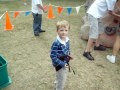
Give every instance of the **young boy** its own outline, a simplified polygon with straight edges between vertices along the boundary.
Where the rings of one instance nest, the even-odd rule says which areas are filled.
[[[99,36],[102,32],[103,34],[104,29],[102,23],[100,23],[97,21],[106,15],[106,13],[108,13],[114,16],[119,17],[113,12],[114,8],[116,2],[120,0],[95,0],[94,2],[90,7],[87,12],[88,13],[88,17],[90,22],[90,26],[89,37],[88,41],[87,46],[83,54],[83,56],[87,58],[89,60],[94,60],[94,57],[91,55],[90,51],[93,46],[93,42],[95,41],[94,51],[95,50],[99,50],[104,51],[105,49],[105,47],[101,45],[100,46],[99,40]]]
[[[39,33],[44,32],[46,31],[41,29],[42,20],[42,16],[43,12],[46,13],[47,12],[45,8],[43,7],[42,0],[32,0],[32,14],[34,19],[33,22],[33,28],[34,34],[35,36],[39,36]]]
[[[57,34],[58,34],[56,39],[53,43],[51,47],[51,52],[50,56],[52,60],[52,63],[55,68],[56,72],[56,90],[63,90],[64,88],[65,83],[67,76],[69,65],[69,60],[73,58],[70,56],[70,48],[69,43],[68,32],[70,28],[70,26],[68,22],[64,20],[62,21],[58,21],[57,24]]]

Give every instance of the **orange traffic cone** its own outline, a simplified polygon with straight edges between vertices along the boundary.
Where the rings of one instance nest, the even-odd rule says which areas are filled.
[[[8,12],[6,12],[6,25],[5,23],[6,27],[5,25],[5,30],[9,31],[13,29],[14,28],[10,21],[10,20]]]
[[[50,19],[51,19],[56,17],[53,15],[52,5],[49,6],[48,17]]]

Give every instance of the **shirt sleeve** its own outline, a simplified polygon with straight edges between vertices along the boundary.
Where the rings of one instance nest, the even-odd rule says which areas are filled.
[[[109,10],[113,11],[115,6],[116,0],[106,0],[107,5],[108,9]]]
[[[62,61],[56,56],[59,55],[58,52],[58,45],[55,43],[54,42],[51,48],[51,51],[50,56],[52,60],[53,65],[56,67],[60,65],[62,67],[66,66],[65,65],[65,62]]]

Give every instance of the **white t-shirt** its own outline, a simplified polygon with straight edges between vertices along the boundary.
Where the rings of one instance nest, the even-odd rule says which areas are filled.
[[[42,0],[32,0],[31,4],[32,2],[32,12],[36,14],[38,13],[39,14],[43,14],[43,10],[42,10],[39,8],[38,8],[37,4],[40,4],[42,7],[43,3],[42,5]]]
[[[117,0],[95,0],[94,2],[88,10],[87,13],[95,17],[96,18],[100,18],[104,16],[108,11],[109,10],[113,11],[114,9],[115,4]]]

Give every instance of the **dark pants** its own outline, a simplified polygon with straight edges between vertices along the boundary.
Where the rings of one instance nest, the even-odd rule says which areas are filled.
[[[41,30],[42,18],[42,14],[38,14],[32,13],[34,21],[33,19],[33,28],[34,34],[39,33]]]

